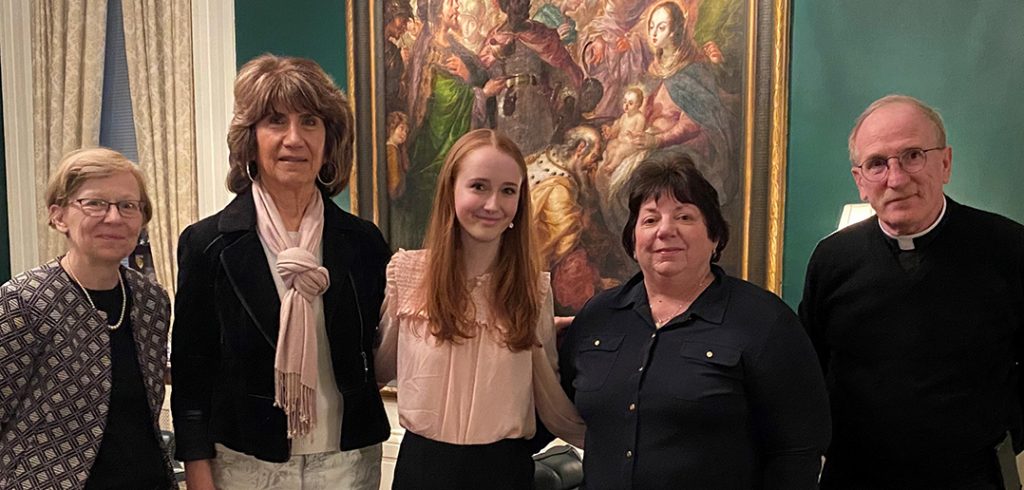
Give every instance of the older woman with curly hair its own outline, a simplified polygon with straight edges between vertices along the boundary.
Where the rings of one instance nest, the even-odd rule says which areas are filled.
[[[189,488],[303,488],[329,481],[342,488],[378,488],[380,476],[381,443],[390,432],[373,371],[373,340],[384,292],[384,275],[390,251],[377,227],[342,210],[329,199],[346,187],[350,175],[353,119],[344,95],[322,69],[311,60],[263,55],[244,64],[235,81],[235,113],[229,129],[230,167],[227,186],[238,196],[217,214],[188,227],[181,235],[178,252],[179,272],[172,350],[172,405],[177,443],[176,457],[185,461]]]

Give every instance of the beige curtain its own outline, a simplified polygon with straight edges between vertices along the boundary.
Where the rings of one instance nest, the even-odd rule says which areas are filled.
[[[195,148],[193,112],[193,86],[190,0],[123,0],[123,13],[126,53],[139,159],[154,206],[154,216],[147,228],[149,234],[157,278],[173,297],[178,267],[175,257],[178,236],[184,227],[197,220],[198,204],[195,162]]]
[[[48,180],[66,152],[86,146],[97,146],[99,139],[103,76],[107,0],[33,0],[31,4],[32,67],[33,71],[34,163],[39,200],[39,253],[43,261],[54,257],[66,250],[65,237],[49,228],[43,197]]]

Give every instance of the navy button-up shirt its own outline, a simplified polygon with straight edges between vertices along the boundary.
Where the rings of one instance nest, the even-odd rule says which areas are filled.
[[[663,488],[746,488],[815,489],[821,456],[830,439],[830,420],[825,385],[814,351],[795,314],[776,296],[746,282],[728,276],[714,265],[715,280],[693,303],[690,308],[657,330],[654,325],[641,273],[625,284],[594,297],[579,313],[567,333],[560,355],[563,384],[586,421],[585,488]]]

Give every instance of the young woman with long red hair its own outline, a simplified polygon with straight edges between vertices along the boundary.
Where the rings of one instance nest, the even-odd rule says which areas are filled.
[[[433,209],[423,250],[397,252],[389,265],[376,364],[377,381],[399,380],[399,420],[406,429],[397,463],[393,488],[532,488],[533,470],[529,440],[536,433],[535,412],[552,433],[581,447],[585,427],[559,385],[549,274],[541,272],[531,237],[529,192],[524,159],[516,145],[506,137],[486,128],[465,133],[452,147],[439,174]]]

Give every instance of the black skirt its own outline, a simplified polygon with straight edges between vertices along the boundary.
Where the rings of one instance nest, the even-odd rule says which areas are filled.
[[[484,445],[458,445],[435,441],[407,431],[402,441],[396,465],[392,489],[396,490],[415,489],[473,489],[486,488],[490,489],[527,490],[533,488],[534,465],[529,442],[523,439],[507,439]]]

